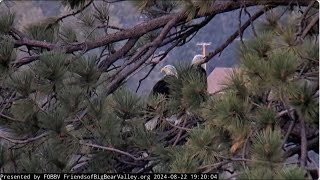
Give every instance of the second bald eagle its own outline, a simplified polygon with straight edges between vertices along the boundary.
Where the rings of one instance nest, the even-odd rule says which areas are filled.
[[[198,55],[194,56],[194,57],[192,61],[192,67],[196,69],[199,73],[202,78],[202,80],[205,84],[206,88],[207,86],[207,80],[206,65],[205,63],[202,64],[204,57],[203,55]]]
[[[173,78],[178,78],[178,74],[176,68],[172,65],[165,65],[161,70],[162,73],[163,71],[166,75],[153,86],[152,93],[153,95],[160,94],[167,96],[170,94],[169,84],[168,83],[168,79]],[[203,82],[204,82],[206,87],[207,87],[207,79],[206,68],[206,64],[202,64],[204,56],[202,55],[195,55],[193,59],[191,64],[191,68],[195,68],[199,73]]]

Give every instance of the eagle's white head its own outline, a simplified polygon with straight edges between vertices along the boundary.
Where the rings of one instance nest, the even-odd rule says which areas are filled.
[[[168,65],[164,66],[162,69],[161,67],[161,72],[163,72],[167,75],[176,76],[177,78],[177,72],[176,68],[172,65]]]
[[[199,66],[201,64],[201,67],[205,69],[206,71],[206,63],[200,64],[202,63],[205,57],[206,56],[200,55],[195,55],[192,61],[192,65]]]

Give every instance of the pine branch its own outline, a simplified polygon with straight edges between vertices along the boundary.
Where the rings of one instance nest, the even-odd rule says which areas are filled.
[[[143,158],[138,158],[134,156],[129,153],[122,151],[121,150],[109,147],[102,146],[94,144],[82,142],[80,142],[81,145],[90,146],[88,147],[93,147],[109,151],[116,152],[120,154],[125,155],[137,161],[142,160],[146,159],[142,157]]]
[[[306,165],[307,155],[307,139],[306,135],[305,120],[301,111],[299,110],[297,110],[299,116],[300,126],[301,130],[300,128],[301,148],[300,161],[300,165],[303,169]]]
[[[121,31],[124,31],[126,29],[118,27],[106,24],[102,25],[97,26],[98,29],[104,28],[108,28]]]
[[[304,39],[308,33],[312,28],[319,20],[319,16],[317,13],[310,22],[306,28],[303,32],[301,36],[302,39]]]
[[[307,142],[307,150],[319,149],[319,138],[318,136],[312,139]],[[285,152],[285,154],[283,156],[284,158],[288,158],[296,154],[301,153],[301,145],[297,146],[296,146],[292,148]]]
[[[9,120],[14,121],[20,122],[24,122],[24,121],[17,119],[14,118],[6,115],[2,113],[0,113],[0,116]]]
[[[118,32],[110,34],[100,38],[93,41],[88,41],[80,43],[75,43],[68,45],[64,46],[63,48],[66,53],[72,53],[76,51],[84,51],[84,52],[115,42],[121,41],[127,39],[136,38],[141,36],[151,31],[165,26],[170,20],[177,18],[177,22],[175,23],[185,22],[186,18],[184,12],[180,13],[174,13],[150,20],[149,22],[140,24],[128,29]],[[225,2],[219,1],[220,3],[214,5],[209,11],[202,15],[198,15],[194,18],[198,18],[206,16],[214,15],[234,10],[239,8],[242,2],[227,1]],[[41,41],[37,41],[24,38],[20,40],[15,41],[15,46],[17,47],[25,45],[31,47],[38,47],[50,50],[57,49],[62,49],[59,45]],[[259,2],[253,1],[245,1],[247,7],[251,6],[260,5],[271,5],[275,6],[280,5],[286,5],[289,3],[285,0],[275,0],[269,1],[260,1]],[[308,1],[304,0],[298,0],[301,6],[308,5]],[[211,59],[215,53],[207,58],[207,59]],[[252,17],[252,21],[256,18]]]
[[[44,137],[48,136],[50,133],[51,132],[46,132],[38,136],[32,138],[24,139],[16,139],[9,137],[7,137],[3,135],[0,132],[0,138],[4,139],[10,142],[18,144],[24,144],[29,143],[33,141],[35,141]]]
[[[142,81],[144,81],[151,73],[154,68],[155,68],[156,64],[153,64],[151,67],[151,68],[145,76],[139,80],[138,85],[135,92],[139,92],[138,91],[141,85]]]
[[[295,125],[295,121],[293,120],[291,120],[289,126],[285,135],[283,139],[282,146],[283,148],[285,144],[286,144],[291,132],[292,132],[293,129]]]
[[[298,36],[302,35],[303,31],[303,24],[306,19],[307,14],[308,14],[312,7],[316,2],[315,0],[312,0],[306,9],[301,18],[301,20],[299,24],[299,30],[297,34]]]
[[[48,29],[52,27],[52,26],[56,24],[60,21],[64,21],[62,20],[68,17],[73,16],[74,16],[78,14],[84,10],[88,7],[93,3],[93,0],[89,0],[91,1],[80,9],[72,13],[64,15],[58,18],[53,22],[47,25],[46,29]]]
[[[109,83],[106,89],[106,94],[108,94],[114,91],[119,83],[121,83],[126,77],[137,69],[152,55],[171,29],[175,24],[182,17],[177,17],[175,18],[170,20],[162,30],[158,37],[152,42],[147,44],[143,47],[125,63],[124,64],[119,70],[117,70],[116,74],[118,74],[116,79],[115,79]],[[150,49],[145,53],[143,58],[142,58],[138,61],[136,63],[133,67],[126,72],[120,72],[127,66],[125,65],[129,64],[137,59],[138,59],[139,55],[148,48]]]
[[[251,23],[261,16],[266,12],[276,7],[277,6],[273,6],[269,7],[266,7],[260,10],[253,15],[251,21],[250,19],[245,22],[241,27],[241,28],[233,33],[222,45],[217,48],[212,52],[209,52],[207,56],[204,59],[203,63],[206,63],[216,55],[220,53],[227,47],[241,34],[248,28]]]
[[[250,11],[249,13],[247,9],[245,5],[244,9],[245,13],[249,16],[250,23],[252,28],[252,31],[255,37],[257,37],[257,33],[256,33],[252,18],[251,13],[250,15]]]
[[[165,122],[167,123],[171,126],[178,129],[187,131],[191,131],[194,129],[187,128],[183,126],[178,126],[168,121]]]
[[[139,38],[137,37],[138,38],[133,38],[128,40],[124,46],[119,50],[112,54],[108,57],[100,62],[98,66],[101,71],[106,71],[111,65],[112,64],[118,59],[126,54],[135,44]]]

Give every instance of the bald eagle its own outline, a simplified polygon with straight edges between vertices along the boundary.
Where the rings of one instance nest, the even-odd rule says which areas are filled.
[[[167,75],[164,77],[155,84],[152,90],[152,94],[154,95],[161,94],[166,96],[169,95],[170,92],[167,80],[170,78],[175,77],[177,77],[177,72],[176,68],[172,65],[167,65],[162,68],[161,67],[161,72],[163,72]]]
[[[162,95],[165,97],[168,97],[170,93],[169,82],[168,82],[170,78],[176,78],[178,77],[176,68],[172,65],[167,65],[162,68],[161,67],[161,72],[165,72],[165,76],[155,84],[153,88],[151,93],[153,96]],[[153,130],[157,126],[160,116],[161,115],[157,115],[150,119],[146,119],[145,124],[146,129],[149,130]],[[149,105],[147,107],[147,112],[153,111],[157,110],[155,108]]]
[[[205,83],[205,84],[207,88],[207,80],[206,65],[207,64],[203,63],[202,64],[204,57],[203,55],[195,55],[192,61],[192,67],[196,68],[196,69],[200,74],[202,78],[204,83]]]

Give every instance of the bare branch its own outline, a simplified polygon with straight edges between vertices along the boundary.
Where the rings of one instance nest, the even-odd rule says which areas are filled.
[[[151,43],[147,44],[139,51],[125,63],[123,64],[129,64],[137,59],[142,52],[143,51],[149,48],[149,49],[139,61],[135,63],[133,67],[127,70],[129,71],[125,72],[121,72],[126,66],[126,65],[120,68],[116,73],[117,74],[118,74],[116,79],[115,79],[109,83],[106,89],[106,94],[108,94],[112,92],[116,89],[117,84],[121,83],[127,76],[133,72],[143,64],[155,51],[160,45],[167,34],[170,30],[181,17],[177,17],[169,21],[168,23],[163,29],[157,38]]]
[[[50,133],[51,132],[46,132],[38,136],[32,138],[24,139],[15,139],[1,135],[1,132],[0,134],[0,138],[4,139],[10,142],[18,144],[23,144],[38,140],[39,139],[40,139],[49,135]]]
[[[303,14],[301,20],[299,24],[299,30],[297,34],[297,36],[298,36],[302,35],[304,27],[304,23],[306,19],[306,17],[312,7],[315,3],[316,1],[314,0],[310,2],[310,3]]]
[[[24,38],[15,42],[15,46],[17,47],[25,45],[27,46],[44,48],[50,50],[63,48],[66,53],[71,53],[77,51],[83,51],[85,52],[99,47],[104,46],[110,43],[121,41],[127,39],[137,38],[153,30],[161,28],[173,19],[177,18],[176,24],[182,22],[186,22],[186,17],[183,11],[180,13],[174,13],[156,18],[144,23],[139,24],[131,28],[104,36],[105,37],[100,37],[93,41],[87,41],[80,43],[75,43],[63,46],[46,42],[27,39],[28,38]],[[234,10],[239,8],[242,2],[232,1],[217,1],[220,3],[215,3],[213,7],[205,14],[198,15],[194,18],[198,18],[206,16],[214,15]],[[251,1],[249,0],[245,2],[247,7],[251,6],[262,5],[286,5],[288,4],[287,0],[277,0],[255,1]],[[298,0],[301,6],[308,5],[310,1],[304,0]]]
[[[139,158],[134,156],[127,152],[125,152],[115,148],[102,146],[94,144],[82,142],[80,142],[81,145],[90,146],[88,147],[93,147],[109,151],[116,152],[120,154],[126,155],[127,156],[137,161],[145,159],[143,158]]]
[[[297,110],[298,116],[299,116],[300,126],[301,145],[300,163],[300,165],[303,169],[306,165],[307,153],[307,139],[306,135],[305,120],[303,115],[301,111],[299,110]]]
[[[249,13],[247,9],[245,5],[244,9],[245,13],[249,16],[250,23],[252,28],[252,31],[255,37],[257,37],[257,33],[256,33],[254,25],[252,19],[250,12]]]
[[[100,62],[98,66],[102,71],[106,71],[110,66],[112,64],[118,59],[121,57],[122,57],[134,46],[138,39],[139,38],[131,38],[133,39],[129,39],[125,45],[119,50],[117,51],[113,54],[108,57]]]
[[[78,14],[84,10],[88,7],[93,3],[93,0],[89,0],[91,1],[85,5],[80,9],[72,13],[64,15],[58,18],[52,23],[50,23],[47,27],[47,29],[51,28],[52,26],[56,24],[60,21],[61,21],[66,18],[72,16],[74,16]]]
[[[305,38],[305,37],[312,28],[319,20],[319,16],[317,13],[310,22],[306,28],[303,32],[301,36],[302,39]]]
[[[212,52],[209,53],[204,60],[203,64],[204,63],[206,63],[212,58],[216,55],[223,51],[226,47],[230,45],[238,36],[240,32],[243,33],[247,27],[251,24],[250,21],[251,20],[247,20],[241,27],[239,32],[238,30],[231,35],[224,43]],[[255,13],[252,17],[252,21],[256,20],[256,19],[262,15],[268,10],[275,8],[277,6],[272,6],[270,7],[266,7],[262,9]]]
[[[145,76],[139,80],[138,85],[136,91],[137,93],[139,89],[143,80],[145,80],[150,74],[154,68],[155,68],[156,64],[153,64],[151,68]]]

